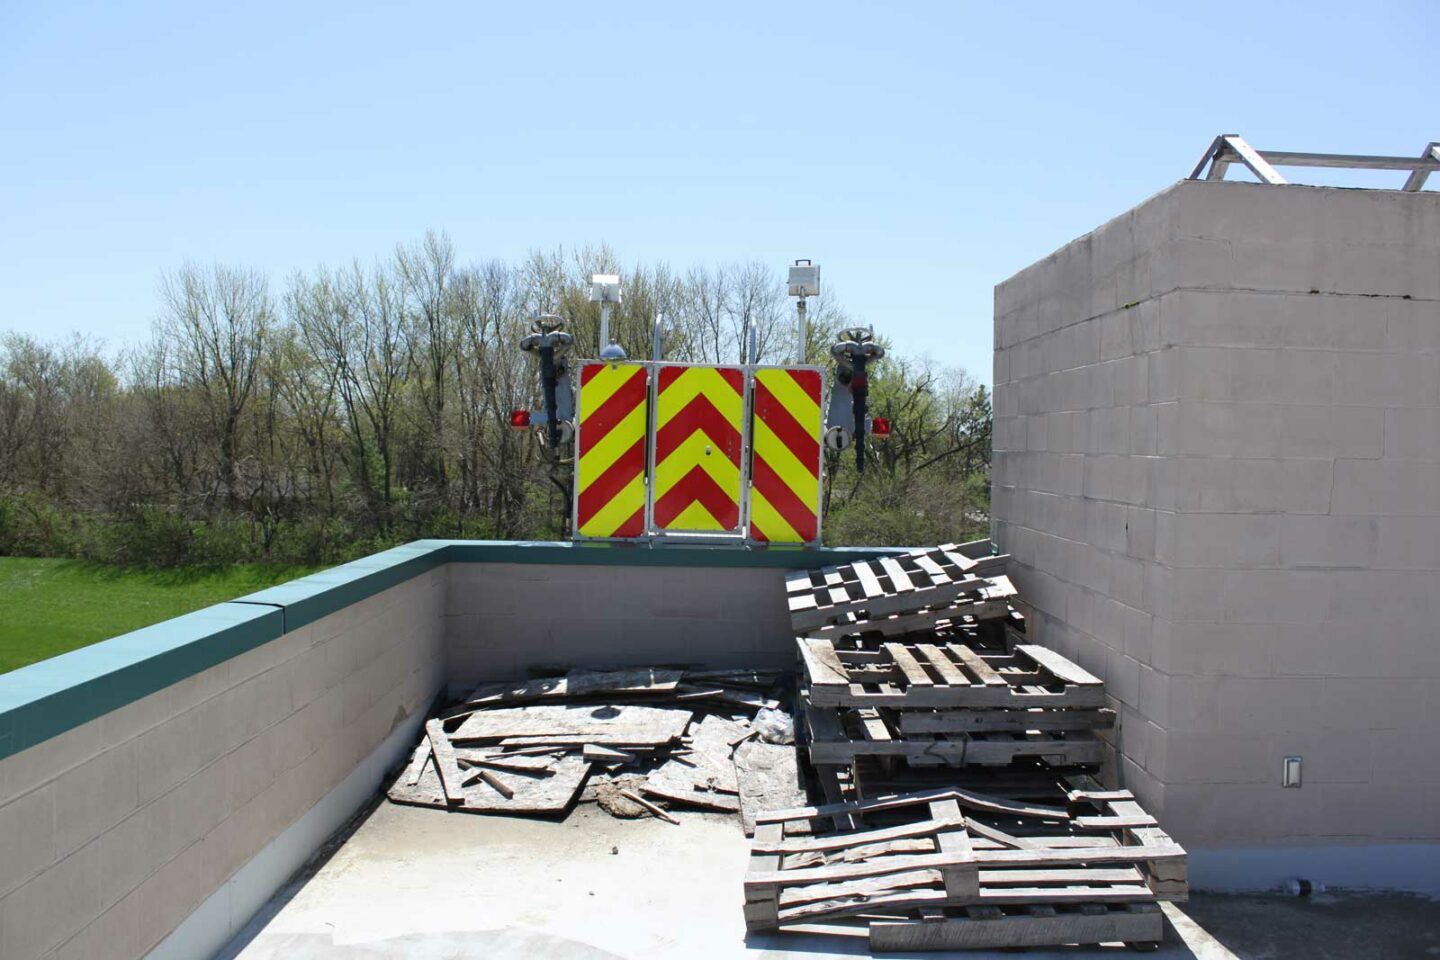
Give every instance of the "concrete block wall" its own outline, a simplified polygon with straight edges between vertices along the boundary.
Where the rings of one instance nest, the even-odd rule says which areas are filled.
[[[443,682],[444,568],[438,567],[0,761],[0,956],[8,960],[95,960],[142,957],[241,867],[331,790],[397,726],[427,706]]]
[[[1440,195],[1186,180],[1000,284],[995,295],[995,441],[993,537],[1015,559],[1015,580],[1033,606],[1039,636],[1106,680],[1120,713],[1113,775],[1153,807],[1180,841],[1200,846],[1307,845],[1440,839],[1440,497]],[[1280,787],[1281,757],[1304,757],[1304,786]]]
[[[618,666],[690,663],[716,666],[793,666],[795,656],[785,597],[783,567],[733,567],[450,563],[446,615],[447,678],[452,692],[460,693],[482,681],[524,677],[532,667],[573,664]]]

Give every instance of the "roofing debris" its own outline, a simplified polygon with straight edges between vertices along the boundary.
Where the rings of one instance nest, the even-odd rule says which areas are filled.
[[[672,806],[742,814],[750,825],[757,811],[768,805],[805,802],[793,746],[764,742],[761,738],[793,740],[793,726],[774,695],[785,688],[782,671],[639,668],[614,671],[572,670],[563,676],[480,686],[440,717],[430,720],[408,766],[388,790],[392,801],[478,813],[562,814],[575,802],[595,802],[617,817],[653,816],[678,823],[667,811]]]
[[[1007,561],[982,540],[788,575],[787,592],[799,666],[797,691],[788,672],[659,667],[617,671],[572,670],[560,676],[480,687],[426,726],[425,736],[389,793],[393,800],[472,812],[561,814],[576,802],[593,801],[616,817],[656,817],[679,825],[675,811],[694,809],[738,814],[754,841],[743,886],[745,923],[752,930],[801,928],[867,935],[873,951],[1016,947],[1118,941],[1145,948],[1162,939],[1160,901],[1187,898],[1186,855],[1126,789],[1106,789],[1095,779],[1115,717],[1100,679],[1027,635],[1022,600],[1003,572]],[[807,779],[824,802],[810,806]]]

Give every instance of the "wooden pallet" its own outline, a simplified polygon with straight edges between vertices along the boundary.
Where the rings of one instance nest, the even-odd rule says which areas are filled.
[[[1183,865],[1185,852],[1166,837],[1143,843],[1116,823],[1151,819],[1113,812],[1072,815],[1066,807],[1034,804],[953,788],[760,814],[746,884],[746,922],[752,929],[851,918],[870,922],[872,938],[879,923],[903,924],[1066,915],[1148,914],[1157,897],[1147,881],[1150,864]],[[990,928],[990,936],[1030,936],[1032,940],[967,944],[996,946],[1154,940],[1137,920],[1105,932],[1099,926],[1024,925],[1029,932],[1017,935]],[[901,817],[887,826],[837,833],[790,837],[788,824],[809,825],[839,812],[857,818],[884,813]],[[899,929],[886,930],[875,949],[926,949],[924,940]],[[954,930],[933,948],[965,943],[960,930]],[[1085,804],[1113,802],[1103,795],[1080,801]],[[1077,935],[1081,930],[1103,932],[1104,936]]]
[[[953,544],[812,571],[796,571],[787,576],[787,599],[793,628],[802,632],[898,614],[913,614],[928,610],[945,610],[984,599],[979,592],[993,585],[989,577],[1003,573],[1008,556],[991,556],[978,561],[962,554]]]
[[[967,594],[945,604],[907,612],[879,614],[871,607],[832,618],[831,622],[804,630],[805,635],[835,639],[854,636],[900,637],[908,634],[938,632],[996,622],[1003,622],[1014,614],[1010,603],[1018,594],[1008,577],[996,575],[985,579]]]
[[[923,708],[1099,708],[1105,705],[1103,682],[1067,659],[1046,648],[1031,644],[1018,644],[1011,655],[982,654],[963,644],[885,643],[877,651],[837,649],[832,641],[818,638],[797,638],[809,692],[809,702],[816,706]]]
[[[1038,757],[1053,765],[1089,765],[1102,763],[1105,744],[1088,730],[1024,730],[942,733],[910,736],[895,729],[892,721],[876,708],[824,708],[806,704],[803,710],[809,738],[808,751],[812,764],[847,764],[862,756],[900,757],[912,764],[979,765],[1007,765],[1022,757]]]
[[[971,949],[1000,949],[1077,944],[1084,945],[1119,942],[1146,948],[1163,940],[1164,916],[1157,905],[1148,903],[1025,905],[1006,907],[984,906],[945,910],[918,920],[877,920],[868,924],[870,950],[875,953]]]

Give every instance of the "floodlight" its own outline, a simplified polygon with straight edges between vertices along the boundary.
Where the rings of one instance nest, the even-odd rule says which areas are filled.
[[[788,292],[790,296],[802,298],[819,296],[820,290],[820,266],[813,264],[809,259],[798,260],[789,268],[788,283]]]
[[[613,274],[593,274],[590,278],[590,289],[589,298],[590,302],[603,303],[622,303],[622,295],[619,275]]]

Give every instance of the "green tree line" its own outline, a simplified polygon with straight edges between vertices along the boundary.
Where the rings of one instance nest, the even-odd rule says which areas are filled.
[[[535,433],[510,427],[510,410],[538,406],[536,362],[517,347],[537,313],[560,315],[575,338],[575,356],[597,355],[598,305],[589,302],[587,277],[594,272],[622,273],[625,301],[613,310],[612,334],[633,358],[650,357],[653,320],[662,316],[666,360],[735,363],[751,330],[762,362],[793,362],[793,311],[780,270],[755,262],[675,270],[665,264],[622,266],[608,247],[535,252],[521,262],[460,263],[445,235],[432,233],[380,263],[316,269],[275,282],[253,269],[187,264],[162,280],[160,310],[149,340],[116,353],[85,337],[49,342],[12,333],[0,335],[0,552],[158,566],[262,561],[334,563],[419,537],[561,538],[564,531],[563,465],[554,466]],[[890,439],[870,442],[868,471],[857,476],[851,453],[827,462],[825,540],[832,543],[930,543],[982,534],[988,508],[990,408],[985,389],[960,372],[892,353],[871,372],[871,411],[894,424]],[[832,296],[811,302],[807,362],[829,366],[828,347],[840,330],[857,322]]]

